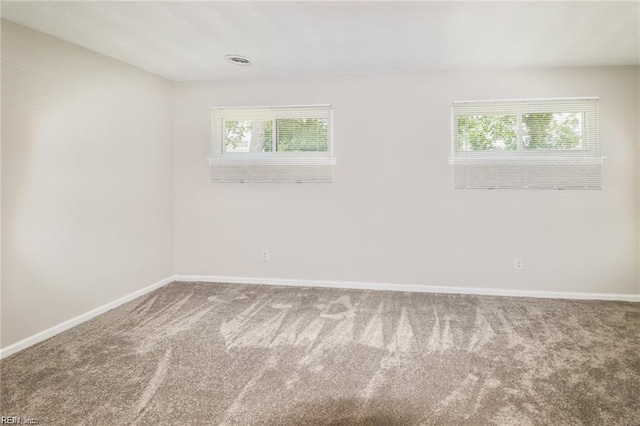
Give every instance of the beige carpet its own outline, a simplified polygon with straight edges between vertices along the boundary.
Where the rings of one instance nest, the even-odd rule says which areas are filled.
[[[163,424],[296,425],[300,424],[461,425],[640,425],[640,303],[553,300],[284,287],[174,283],[1,361],[1,415],[30,416],[42,424]]]

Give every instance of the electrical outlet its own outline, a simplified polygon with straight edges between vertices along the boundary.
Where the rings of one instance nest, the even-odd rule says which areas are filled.
[[[265,261],[269,261],[269,250],[263,250],[262,253],[262,260]]]
[[[521,258],[515,258],[514,261],[514,269],[517,270],[523,270],[523,259]]]

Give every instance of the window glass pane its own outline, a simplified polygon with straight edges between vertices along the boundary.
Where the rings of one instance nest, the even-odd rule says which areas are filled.
[[[272,120],[234,120],[224,122],[224,140],[225,152],[230,153],[265,152],[271,152],[273,145]]]
[[[328,151],[328,126],[327,119],[319,118],[287,118],[276,120],[276,132],[277,134],[276,151],[281,152],[304,152],[302,151],[324,152]]]
[[[459,151],[492,151],[517,150],[517,115],[467,115],[467,116],[457,116],[458,146],[455,148]]]
[[[583,130],[583,113],[531,113],[523,115],[523,147],[530,150],[543,149],[547,150],[552,149],[580,149],[584,148]]]

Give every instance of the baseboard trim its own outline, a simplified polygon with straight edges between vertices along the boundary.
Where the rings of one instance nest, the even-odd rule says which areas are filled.
[[[314,280],[264,278],[200,275],[174,275],[166,278],[114,301],[63,322],[43,331],[8,346],[0,349],[0,360],[45,340],[132,300],[164,286],[174,281],[220,283],[253,284],[284,286],[311,287],[374,290],[397,291],[429,293],[463,294],[499,296],[586,300],[608,300],[617,301],[640,302],[640,295],[628,294],[539,291],[488,288],[420,285],[388,283]]]
[[[33,345],[45,340],[95,317],[119,306],[136,298],[146,294],[176,280],[174,275],[166,278],[137,291],[131,293],[121,298],[80,315],[58,324],[52,327],[8,346],[0,349],[0,360]]]
[[[246,284],[257,284],[287,286],[336,288],[396,291],[434,293],[463,294],[497,296],[544,298],[584,300],[606,300],[636,302],[640,302],[640,295],[628,294],[593,293],[571,292],[536,291],[509,289],[465,287],[418,285],[386,283],[336,281],[288,279],[259,278],[251,277],[212,276],[198,275],[176,275],[174,280],[189,282],[227,283]]]

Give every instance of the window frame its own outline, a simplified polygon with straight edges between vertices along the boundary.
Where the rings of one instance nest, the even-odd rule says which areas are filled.
[[[233,107],[215,107],[211,109],[211,156],[208,160],[211,171],[211,180],[215,183],[332,183],[333,170],[336,163],[333,135],[333,109],[330,104],[324,105],[300,105]],[[225,152],[225,129],[224,120],[242,120],[249,119],[274,120],[288,118],[322,118],[327,120],[327,151],[303,151]]]
[[[456,157],[464,157],[470,160],[504,161],[528,158],[541,161],[547,160],[555,160],[568,154],[583,157],[596,157],[600,158],[598,97],[578,98],[519,99],[479,101],[453,101],[451,109],[451,152],[450,163],[454,162]],[[528,149],[524,148],[522,129],[523,116],[530,113],[582,113],[582,134],[583,142],[581,148],[563,149]],[[464,151],[457,149],[459,145],[458,132],[458,117],[500,115],[507,115],[516,116],[517,123],[516,134],[517,150],[475,150]]]
[[[212,150],[214,159],[225,161],[262,161],[266,162],[282,160],[327,159],[333,159],[333,129],[332,120],[333,110],[331,105],[325,104],[323,105],[270,106],[234,107],[222,107],[212,108]],[[289,118],[311,118],[327,120],[327,151],[277,151],[277,120]],[[225,129],[225,122],[241,120],[269,120],[273,121],[272,130],[273,151],[265,152],[226,152]]]
[[[602,189],[603,177],[602,173],[605,157],[601,157],[600,144],[600,118],[598,97],[574,97],[576,98],[517,99],[481,101],[456,101],[451,104],[451,134],[449,163],[453,166],[453,189]],[[536,149],[525,149],[524,144],[524,130],[523,115],[530,113],[565,113],[583,113],[582,121],[583,143],[582,148]],[[485,115],[507,115],[516,116],[516,150],[459,150],[458,117]]]

